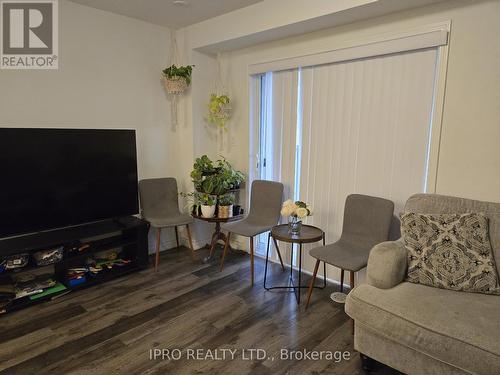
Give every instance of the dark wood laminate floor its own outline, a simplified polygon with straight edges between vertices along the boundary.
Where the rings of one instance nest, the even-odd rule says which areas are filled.
[[[69,294],[56,300],[0,317],[0,374],[239,374],[363,374],[358,354],[354,350],[350,322],[341,305],[336,305],[329,300],[329,294],[335,289],[331,285],[325,290],[315,290],[309,310],[304,311],[304,302],[297,308],[294,296],[288,292],[265,291],[262,285],[264,261],[256,259],[256,284],[252,289],[249,284],[249,256],[231,253],[223,272],[219,272],[218,261],[211,264],[193,263],[186,249],[180,248],[163,252],[158,274],[150,269],[118,279],[104,285]],[[296,350],[345,351],[351,352],[351,359],[336,363],[329,360],[280,360],[281,348]],[[234,361],[226,350],[226,360],[187,360],[187,349],[210,349],[212,354],[217,350],[222,359],[222,349],[237,349]],[[182,349],[181,360],[150,360],[150,349]],[[267,355],[266,359],[244,360],[242,349],[263,348]],[[280,266],[272,265],[271,283],[284,283],[289,273],[282,273]],[[397,374],[394,370],[381,366],[372,374]],[[199,250],[200,259],[205,255],[204,250]]]

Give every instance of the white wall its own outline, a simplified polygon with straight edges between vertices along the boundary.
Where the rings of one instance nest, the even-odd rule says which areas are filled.
[[[497,39],[500,34],[500,24],[497,19],[500,12],[500,1],[454,0],[348,25],[234,51],[227,53],[224,58],[227,68],[234,113],[230,126],[231,147],[224,155],[238,167],[248,171],[249,151],[249,87],[248,68],[249,64],[325,51],[349,45],[373,36],[448,20],[452,21],[449,49],[448,72],[437,180],[437,193],[454,195],[476,199],[500,202],[500,155],[498,143],[500,139],[500,54],[500,44]],[[215,59],[207,57],[201,58],[192,51],[190,60],[197,65],[196,70],[214,69]],[[208,144],[216,151],[216,144],[207,140],[204,129],[197,123],[190,125],[197,128],[192,135],[197,139],[205,139],[204,153]],[[190,98],[193,111],[200,107],[199,98],[207,97],[211,88],[205,87],[205,95],[199,92]],[[182,31],[193,40],[201,40],[195,34],[204,32],[199,26]],[[236,25],[240,21],[235,18],[230,21]],[[225,24],[225,28],[230,31],[232,24]]]
[[[138,130],[139,175],[143,177],[162,176],[170,167],[168,151],[166,146],[170,124],[169,108],[160,80],[160,71],[167,62],[169,35],[168,29],[125,17],[60,0],[59,61],[59,70],[0,70],[0,126],[36,127],[129,128]]]
[[[170,31],[166,28],[107,12],[94,9],[63,0],[60,4],[59,17],[59,70],[0,70],[0,127],[59,127],[82,128],[124,128],[137,130],[138,150],[138,168],[140,178],[175,175],[176,148],[170,147],[171,132],[169,105],[160,80],[160,71],[168,62]],[[171,241],[163,246],[172,245]]]

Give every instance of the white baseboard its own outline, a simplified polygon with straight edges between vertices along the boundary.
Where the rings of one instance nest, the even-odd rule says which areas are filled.
[[[160,251],[163,251],[177,247],[176,239],[174,234],[162,234],[161,242],[160,247]],[[193,238],[192,240],[194,249],[197,250],[206,246],[207,242],[209,245],[211,238],[203,238],[199,239]],[[149,236],[149,245],[148,249],[150,254],[154,254],[156,250],[156,234]],[[179,243],[181,246],[190,247],[189,242],[187,236],[183,233],[179,231]]]

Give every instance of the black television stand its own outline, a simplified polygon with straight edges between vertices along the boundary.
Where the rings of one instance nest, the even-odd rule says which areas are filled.
[[[7,275],[14,276],[22,272],[29,272],[42,267],[53,267],[54,277],[58,282],[64,285],[66,289],[57,294],[52,294],[36,299],[24,297],[11,301],[1,312],[8,312],[29,306],[36,303],[53,299],[58,295],[96,285],[145,268],[149,265],[148,246],[148,237],[149,223],[133,216],[119,218],[71,227],[0,240],[0,260],[18,254],[29,254],[29,261],[27,265],[21,268],[5,270],[1,275]],[[85,281],[77,285],[71,285],[68,276],[68,269],[85,266],[88,259],[93,257],[93,254],[113,249],[121,249],[120,258],[126,258],[127,264],[114,267],[107,267],[96,274],[86,273]],[[46,266],[37,266],[32,254],[38,251],[55,248],[66,245],[62,261]],[[82,251],[69,251],[68,246],[79,243],[89,245]]]
[[[124,222],[124,218],[117,217],[119,218],[113,218],[112,221],[120,227],[124,229],[127,228],[127,223],[126,219]]]

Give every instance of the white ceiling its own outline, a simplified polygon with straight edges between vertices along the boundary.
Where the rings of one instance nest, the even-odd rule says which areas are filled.
[[[260,2],[261,0],[186,0],[187,5],[175,5],[173,0],[70,0],[76,3],[103,10],[135,18],[152,23],[172,28],[177,28],[184,27],[211,18]]]

